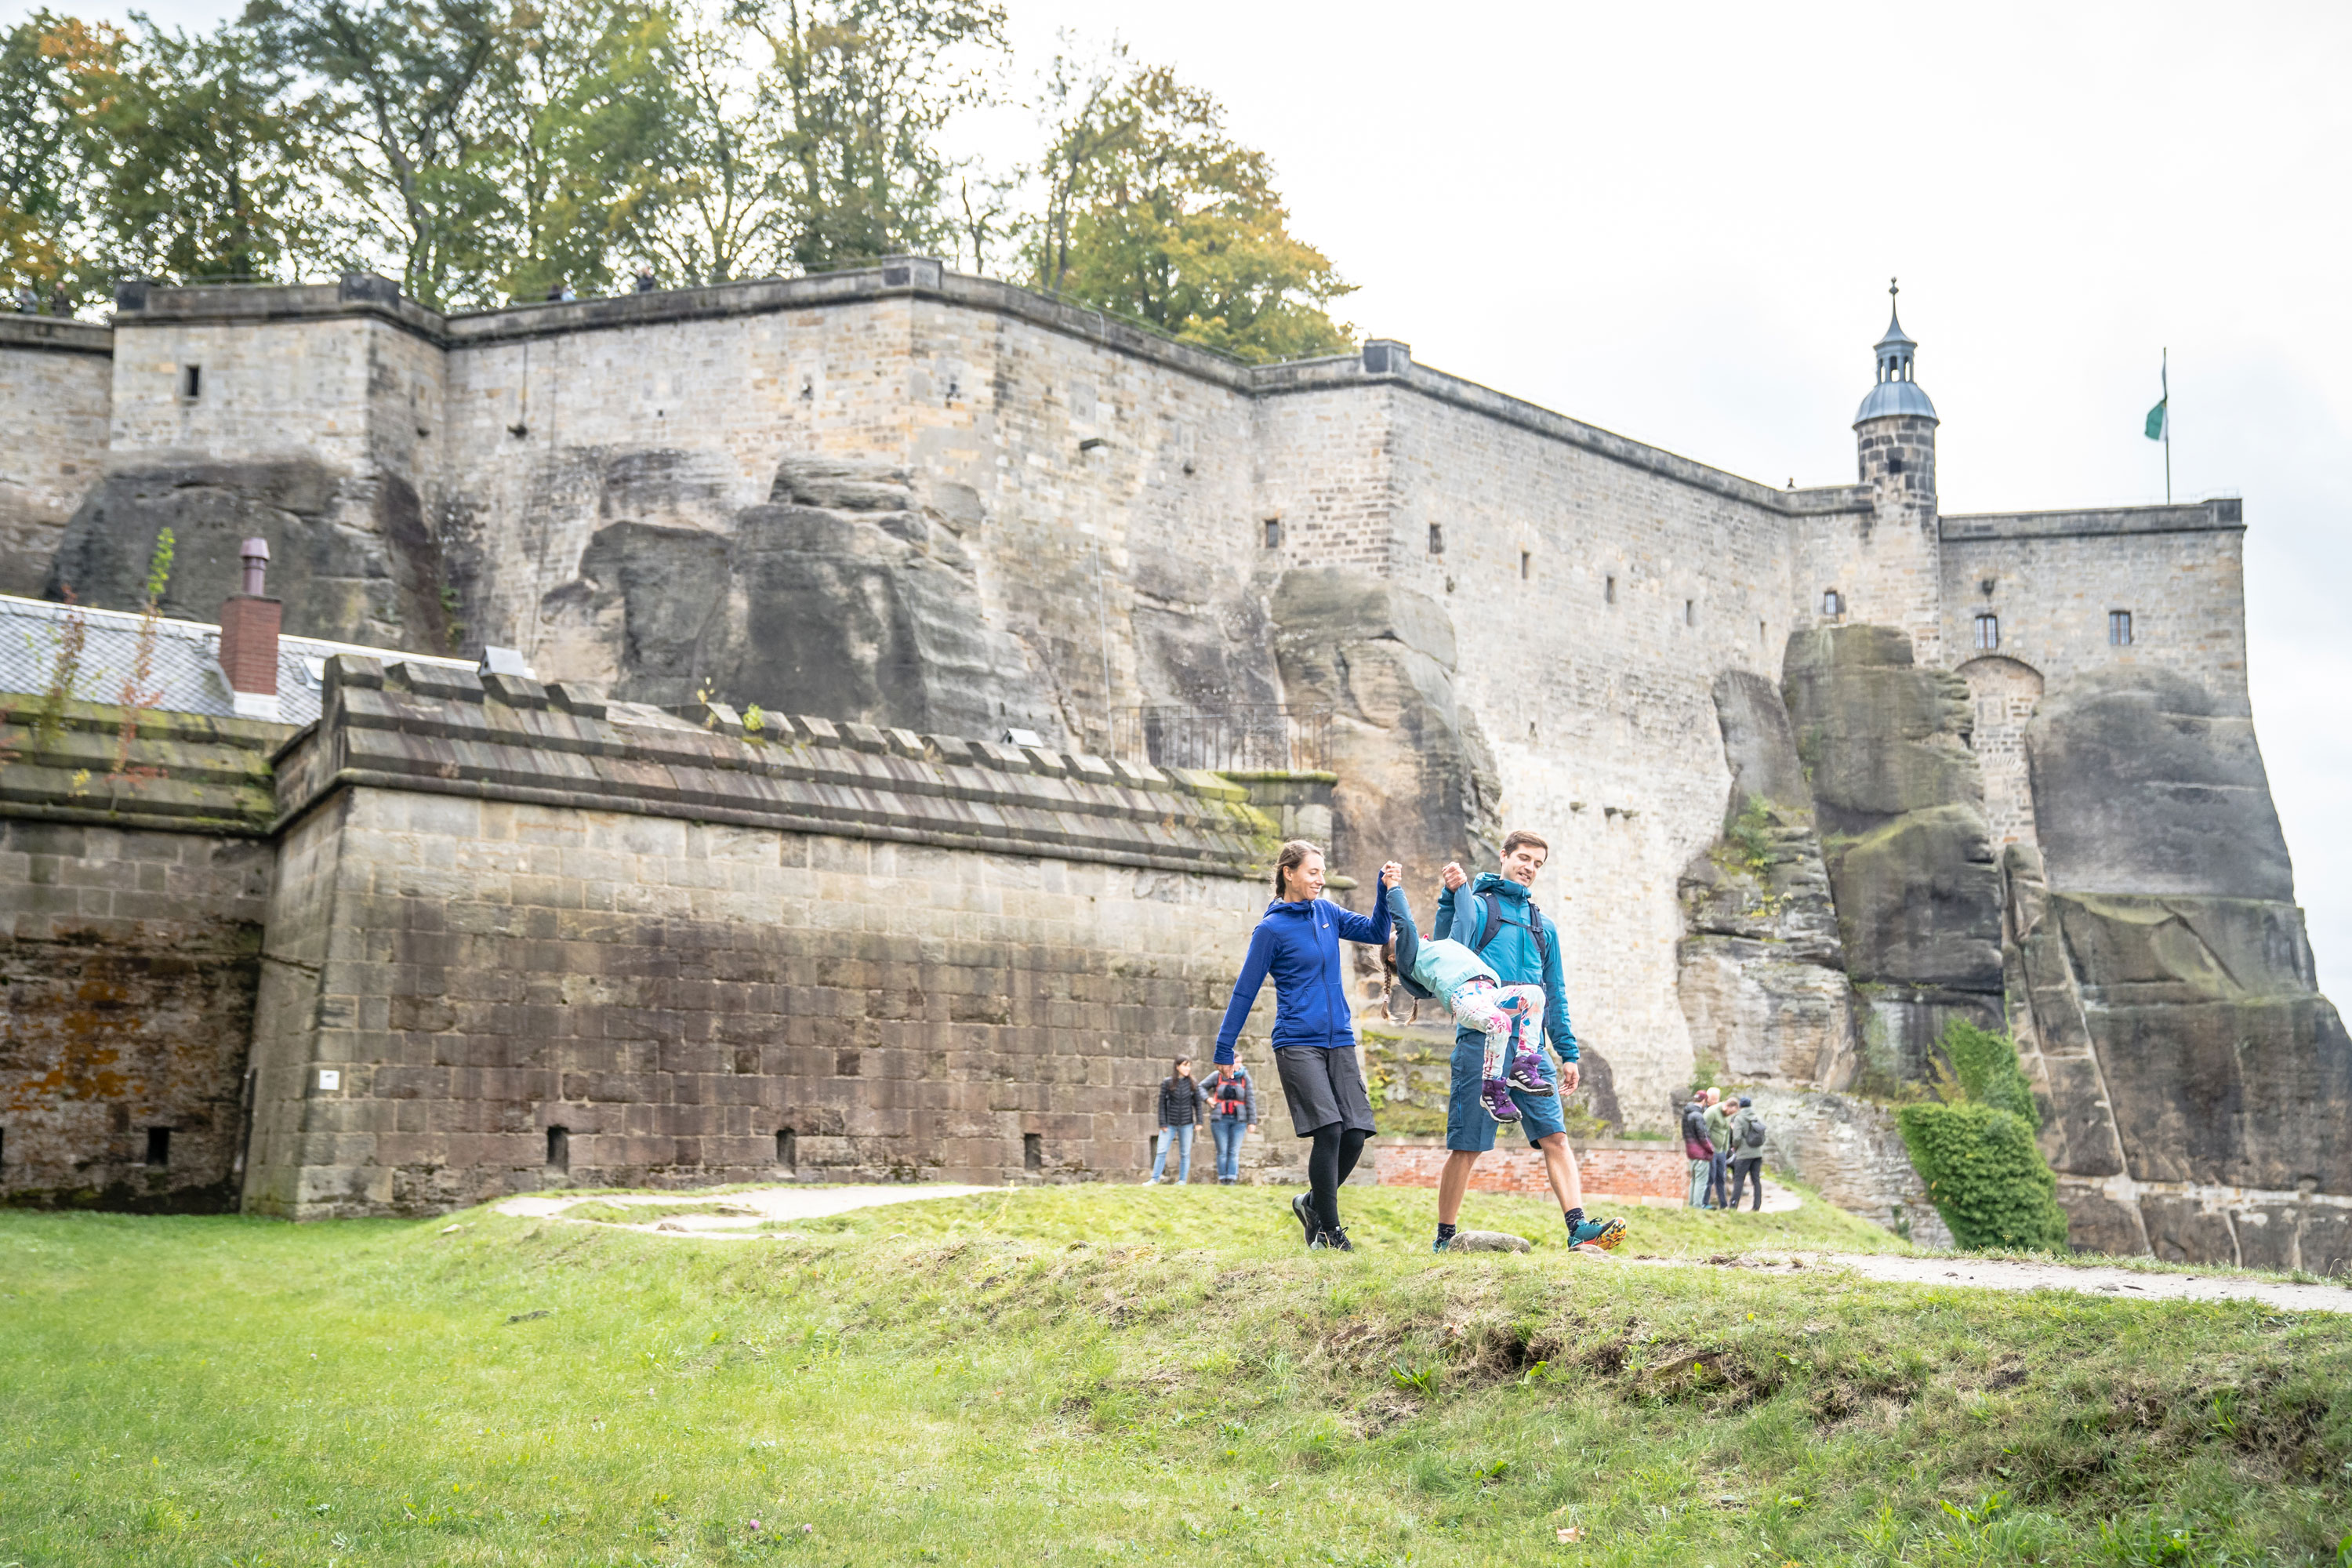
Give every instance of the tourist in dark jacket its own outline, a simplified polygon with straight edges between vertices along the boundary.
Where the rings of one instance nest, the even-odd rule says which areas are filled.
[[[1219,1067],[1202,1087],[1209,1105],[1209,1122],[1214,1142],[1218,1184],[1233,1184],[1237,1181],[1239,1153],[1245,1133],[1257,1124],[1253,1082],[1247,1069],[1235,1063]]]
[[[1689,1176],[1688,1207],[1705,1207],[1706,1188],[1711,1175],[1715,1147],[1706,1135],[1706,1114],[1712,1101],[1713,1090],[1701,1090],[1684,1107],[1682,1120]]]
[[[1380,947],[1389,939],[1391,920],[1384,891],[1402,879],[1402,868],[1393,861],[1383,866],[1372,896],[1372,914],[1360,915],[1324,900],[1325,876],[1322,851],[1303,840],[1284,844],[1274,872],[1275,899],[1255,930],[1217,1039],[1215,1058],[1220,1067],[1234,1062],[1235,1043],[1263,984],[1271,977],[1276,991],[1273,1041],[1280,1083],[1299,1138],[1311,1140],[1308,1164],[1310,1193],[1293,1197],[1292,1211],[1303,1226],[1307,1246],[1353,1250],[1339,1220],[1338,1192],[1376,1127],[1360,1062],[1339,944],[1342,940]]]
[[[1760,1210],[1763,1197],[1761,1173],[1767,1131],[1761,1116],[1753,1109],[1752,1097],[1741,1096],[1738,1102],[1739,1109],[1730,1121],[1730,1168],[1733,1175],[1728,1208],[1738,1210],[1743,1185],[1752,1184],[1754,1194],[1753,1210]]]
[[[1198,1124],[1204,1113],[1207,1102],[1197,1081],[1192,1077],[1191,1058],[1180,1057],[1174,1061],[1171,1075],[1160,1083],[1157,1113],[1159,1127],[1158,1150],[1148,1184],[1160,1181],[1171,1142],[1180,1147],[1180,1170],[1175,1181],[1181,1185],[1189,1180],[1190,1158]]]

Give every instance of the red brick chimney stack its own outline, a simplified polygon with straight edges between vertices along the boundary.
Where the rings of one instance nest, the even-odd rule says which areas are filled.
[[[281,601],[263,595],[268,549],[266,539],[250,538],[241,547],[244,570],[243,592],[227,597],[222,605],[219,662],[230,686],[235,711],[244,717],[278,719],[278,647],[282,611]]]

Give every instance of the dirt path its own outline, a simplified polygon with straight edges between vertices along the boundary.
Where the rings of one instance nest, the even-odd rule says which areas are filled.
[[[1717,1256],[1706,1259],[1641,1258],[1633,1261],[1660,1266],[1685,1266],[1700,1263],[1779,1274],[1845,1271],[1878,1280],[2022,1292],[2048,1289],[2133,1300],[2254,1300],[2285,1310],[2352,1312],[2352,1288],[2252,1279],[2233,1276],[2159,1272],[2110,1267],[1978,1258],[1948,1254],[1902,1255],[1798,1254],[1776,1258]]]

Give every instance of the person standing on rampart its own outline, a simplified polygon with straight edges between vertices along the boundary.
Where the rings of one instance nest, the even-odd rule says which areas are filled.
[[[1402,868],[1392,860],[1381,868],[1370,915],[1358,914],[1326,900],[1323,853],[1311,843],[1297,839],[1282,846],[1274,874],[1274,900],[1256,926],[1217,1037],[1214,1060],[1221,1068],[1235,1061],[1235,1043],[1265,981],[1271,976],[1276,992],[1273,1040],[1279,1079],[1298,1137],[1311,1141],[1308,1163],[1310,1191],[1291,1200],[1309,1247],[1353,1249],[1339,1217],[1338,1189],[1357,1164],[1364,1142],[1377,1131],[1361,1068],[1339,944],[1342,940],[1379,947],[1388,940],[1391,916],[1383,894],[1402,878]]]
[[[1567,1005],[1557,927],[1533,904],[1530,885],[1549,857],[1548,844],[1522,829],[1505,837],[1500,873],[1482,873],[1473,883],[1458,864],[1445,865],[1433,935],[1470,949],[1503,985],[1540,985],[1544,994],[1542,1028],[1560,1064],[1558,1074],[1538,1056],[1544,1084],[1541,1089],[1508,1089],[1530,1143],[1542,1152],[1549,1183],[1561,1206],[1570,1245],[1612,1248],[1626,1234],[1622,1220],[1588,1218],[1583,1211],[1579,1168],[1567,1137],[1561,1096],[1579,1084],[1578,1051]],[[1456,1232],[1460,1208],[1477,1159],[1493,1147],[1497,1123],[1484,1100],[1487,1039],[1481,1031],[1465,1023],[1458,1026],[1447,1119],[1448,1158],[1440,1178],[1436,1252],[1448,1249]]]

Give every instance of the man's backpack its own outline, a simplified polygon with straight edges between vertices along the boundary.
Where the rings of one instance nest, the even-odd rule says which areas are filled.
[[[1550,955],[1543,927],[1543,918],[1531,898],[1526,901],[1531,920],[1523,926],[1517,921],[1506,920],[1501,911],[1499,896],[1491,890],[1477,895],[1486,914],[1477,939],[1472,945],[1472,952],[1483,955],[1484,949],[1494,941],[1504,925],[1518,926],[1529,931],[1536,945],[1538,960],[1538,983],[1550,963]]]
[[[1751,1109],[1745,1113],[1740,1142],[1743,1148],[1760,1149],[1764,1147],[1767,1138],[1767,1128],[1763,1118]]]

